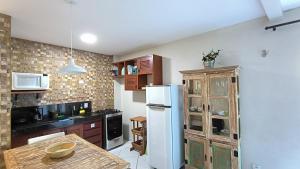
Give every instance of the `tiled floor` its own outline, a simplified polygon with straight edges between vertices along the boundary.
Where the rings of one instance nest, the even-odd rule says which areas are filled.
[[[109,151],[112,153],[118,156],[126,161],[130,162],[130,168],[133,169],[150,169],[150,168],[147,163],[146,159],[146,155],[140,156],[138,152],[134,151],[130,151],[131,144],[132,143],[128,141],[123,145],[115,149]]]

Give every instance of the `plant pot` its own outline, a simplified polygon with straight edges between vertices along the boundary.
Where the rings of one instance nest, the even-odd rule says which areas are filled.
[[[213,61],[205,61],[203,62],[204,68],[214,68],[214,66],[215,60],[211,60]]]

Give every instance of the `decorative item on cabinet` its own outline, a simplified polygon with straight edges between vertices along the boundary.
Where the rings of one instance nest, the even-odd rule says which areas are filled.
[[[239,123],[240,119],[239,106],[239,85],[238,81],[239,73],[239,66],[229,66],[231,67],[226,67],[206,69],[182,71],[184,87],[184,112],[185,148],[186,168],[218,169],[221,166],[227,169],[240,169],[240,164],[241,164],[239,155],[240,147],[240,130]]]
[[[125,79],[125,90],[130,90],[135,91],[144,90],[145,86],[150,84],[155,85],[162,85],[163,83],[162,70],[162,57],[157,55],[149,55],[151,56],[146,56],[132,59],[114,63],[115,68],[117,66],[119,71],[121,68],[123,73],[123,69],[124,70],[124,74],[119,72],[117,76],[113,76],[116,78],[124,77]]]
[[[212,48],[211,52],[210,52],[207,54],[203,53],[203,57],[202,59],[204,67],[205,68],[214,68],[215,60],[219,54],[219,53],[221,50],[214,51]]]

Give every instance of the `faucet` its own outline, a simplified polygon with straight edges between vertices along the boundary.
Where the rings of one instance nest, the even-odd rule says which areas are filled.
[[[74,112],[76,109],[75,105],[73,105],[73,108],[71,112],[71,116],[74,116]]]

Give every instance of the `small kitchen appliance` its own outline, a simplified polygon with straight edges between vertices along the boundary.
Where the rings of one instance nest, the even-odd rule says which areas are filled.
[[[12,90],[18,91],[19,90],[45,90],[49,89],[49,76],[46,74],[27,73],[24,73],[12,72]]]

